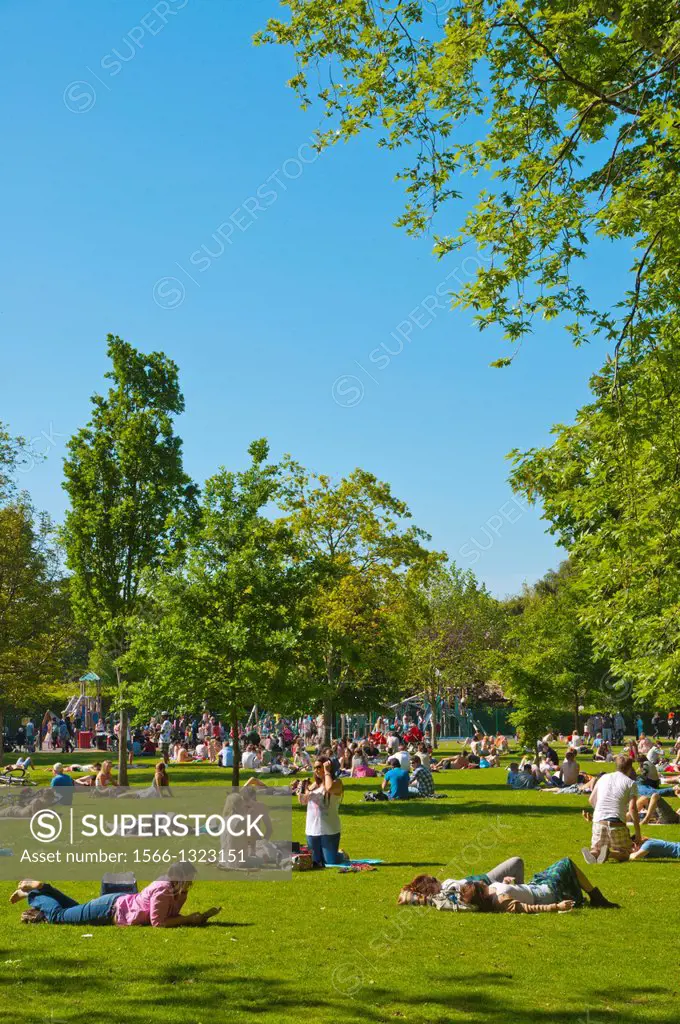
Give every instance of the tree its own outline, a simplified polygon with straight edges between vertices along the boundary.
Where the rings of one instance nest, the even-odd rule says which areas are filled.
[[[600,710],[607,702],[607,664],[596,656],[590,634],[579,620],[578,575],[572,565],[564,563],[557,572],[551,572],[532,588],[525,588],[520,606],[514,605],[505,639],[505,649],[500,665],[500,675],[507,695],[516,707],[510,719],[527,742],[536,742],[549,726],[556,710],[572,710],[575,728],[579,729],[581,708],[594,703]]]
[[[283,507],[288,513],[288,521],[315,583],[309,601],[310,628],[304,647],[304,662],[324,711],[324,742],[328,742],[333,705],[367,686],[395,687],[395,680],[388,678],[400,656],[395,630],[395,613],[409,571],[436,562],[441,556],[427,551],[422,544],[430,537],[416,526],[404,526],[411,516],[406,504],[393,496],[389,486],[359,468],[335,485],[328,476],[309,474],[298,464],[288,459]]]
[[[107,350],[113,368],[105,375],[112,383],[106,396],[93,395],[91,421],[73,436],[68,445],[64,487],[70,498],[63,534],[71,580],[71,591],[75,615],[94,644],[110,653],[116,669],[120,722],[119,784],[127,783],[127,682],[120,665],[129,647],[129,635],[144,607],[142,580],[144,571],[158,564],[171,537],[170,515],[180,508],[192,508],[196,490],[182,469],[181,440],[173,433],[173,418],[185,409],[179,385],[177,366],[161,352],[144,355],[118,337],[109,334]]]
[[[677,78],[680,61],[680,23],[675,5],[656,0],[452,0],[440,20],[435,4],[422,0],[282,0],[291,14],[287,22],[273,18],[255,40],[292,46],[298,67],[289,83],[308,107],[315,93],[331,125],[317,139],[321,149],[377,126],[380,146],[406,152],[408,162],[399,177],[405,182],[409,205],[398,223],[419,234],[452,201],[470,195],[456,180],[466,174],[480,180],[477,204],[459,229],[436,237],[435,252],[441,257],[472,242],[480,254],[473,279],[460,285],[456,301],[475,310],[480,329],[498,323],[512,343],[526,335],[536,317],[550,320],[563,313],[576,343],[586,340],[588,332],[603,334],[621,356],[650,344],[646,321],[664,322],[676,307],[680,282],[677,148],[680,137]],[[612,241],[624,240],[637,251],[629,290],[615,313],[597,309],[573,271],[596,237]]]
[[[206,482],[198,516],[178,524],[185,542],[171,571],[157,573],[149,591],[157,607],[154,623],[143,627],[130,657],[142,656],[146,666],[145,680],[137,687],[138,702],[149,711],[159,711],[159,700],[172,707],[193,708],[200,706],[226,711],[234,733],[233,785],[239,785],[239,719],[256,703],[264,706],[282,700],[294,680],[301,629],[301,605],[307,583],[307,570],[299,557],[289,524],[282,518],[272,519],[265,514],[277,497],[280,486],[280,467],[266,462],[269,449],[264,439],[250,445],[251,464],[245,472],[233,473],[222,469]]]
[[[610,661],[621,691],[634,687],[634,699],[672,708],[680,699],[680,632],[677,611],[680,600],[680,568],[678,558],[680,507],[680,430],[677,419],[677,397],[680,391],[680,357],[675,342],[661,334],[654,352],[617,368],[611,361],[592,381],[593,401],[579,413],[573,425],[555,427],[555,439],[550,447],[514,454],[513,484],[533,501],[540,500],[551,531],[579,568],[579,616],[591,633],[599,654]]]
[[[72,637],[72,623],[59,552],[54,542],[54,530],[47,516],[37,517],[25,496],[0,507],[0,757],[3,752],[4,709],[9,705],[33,701],[39,693],[41,686],[51,681],[60,673],[62,656],[67,650]]]
[[[16,487],[14,477],[15,472],[26,453],[26,443],[22,437],[13,437],[8,431],[4,424],[0,423],[0,504],[9,500],[16,494]]]
[[[471,703],[492,679],[496,653],[501,645],[505,622],[501,607],[478,582],[470,570],[465,571],[450,563],[441,563],[432,567],[424,579],[415,579],[405,592],[405,600],[403,613],[408,664],[407,677],[411,691],[415,689],[424,693],[433,709],[438,697],[455,695],[467,703]]]

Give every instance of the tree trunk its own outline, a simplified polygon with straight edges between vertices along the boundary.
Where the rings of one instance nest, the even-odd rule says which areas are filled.
[[[0,761],[4,754],[4,710],[0,705]]]
[[[240,765],[241,757],[239,731],[238,712],[235,706],[231,711],[231,723],[233,735],[233,753],[232,784],[233,787],[238,787],[240,783]]]
[[[118,786],[128,786],[128,745],[127,741],[128,721],[128,714],[127,709],[121,707],[120,716],[119,743],[118,760]]]
[[[330,696],[325,696],[323,703],[323,720],[322,741],[321,746],[327,746],[331,744],[332,710],[332,701]]]

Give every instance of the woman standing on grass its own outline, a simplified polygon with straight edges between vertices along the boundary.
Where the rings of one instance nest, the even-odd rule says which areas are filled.
[[[307,807],[306,826],[306,835],[307,845],[312,852],[314,867],[323,867],[327,864],[336,864],[341,862],[339,851],[341,831],[339,808],[344,792],[343,784],[336,776],[336,771],[333,761],[327,756],[319,756],[314,765],[314,776],[310,783],[305,778],[298,789],[298,799],[300,804]]]

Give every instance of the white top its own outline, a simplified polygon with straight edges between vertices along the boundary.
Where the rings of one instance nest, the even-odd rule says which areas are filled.
[[[501,896],[508,896],[512,899],[524,904],[533,905],[548,905],[556,902],[554,893],[548,885],[543,883],[537,884],[511,884],[498,882],[489,885],[489,891],[492,895]]]
[[[391,757],[399,762],[399,766],[403,769],[408,771],[410,767],[410,756],[407,750],[402,751],[398,751],[391,755]]]
[[[638,796],[638,791],[636,783],[621,772],[616,771],[600,778],[595,788],[596,802],[593,817],[593,822],[599,822],[613,818],[618,819],[625,823],[628,808],[630,801]]]
[[[171,740],[172,729],[172,725],[170,721],[166,720],[161,726],[160,735],[160,743],[169,743]]]
[[[393,751],[397,749],[399,744],[399,738],[395,735],[388,735],[386,745],[388,751]]]
[[[255,751],[245,751],[242,756],[242,768],[249,770],[254,770],[260,766],[260,761]]]
[[[339,814],[340,796],[332,793],[325,800],[323,788],[308,793],[306,824],[305,833],[310,836],[335,835],[341,833],[341,826]]]

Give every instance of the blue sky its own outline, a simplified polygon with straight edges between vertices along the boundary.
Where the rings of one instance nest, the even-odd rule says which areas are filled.
[[[440,547],[502,596],[535,579],[560,559],[536,512],[509,503],[507,451],[545,444],[552,423],[568,421],[587,398],[587,378],[603,359],[600,343],[575,350],[554,324],[535,333],[508,371],[491,370],[487,363],[505,353],[496,333],[477,334],[468,313],[447,311],[426,300],[474,267],[464,252],[439,263],[431,254],[431,239],[413,240],[392,226],[404,198],[393,177],[400,160],[377,149],[369,136],[313,158],[307,142],[319,121],[319,111],[302,112],[284,83],[294,70],[290,54],[280,48],[253,48],[250,38],[279,7],[273,0],[169,0],[161,4],[134,0],[71,0],[66,4],[2,0],[0,30],[7,42],[1,73],[6,102],[1,115],[5,158],[0,166],[3,203],[0,418],[48,456],[21,477],[37,504],[60,519],[65,506],[60,470],[66,438],[87,420],[90,394],[103,387],[106,333],[115,332],[144,351],[163,349],[179,363],[187,410],[179,422],[188,471],[200,482],[220,465],[239,466],[253,437],[268,436],[275,456],[286,451],[311,468],[340,476],[360,464],[388,481]],[[601,251],[587,270],[602,303],[616,295],[626,258]],[[452,230],[464,205],[448,211]],[[228,243],[213,238],[221,226]]]

